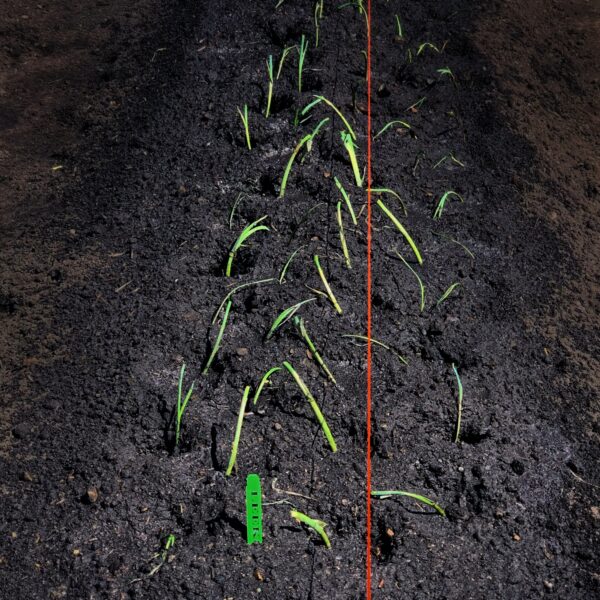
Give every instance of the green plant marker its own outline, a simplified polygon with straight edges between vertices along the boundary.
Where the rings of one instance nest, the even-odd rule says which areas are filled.
[[[262,501],[260,477],[256,474],[248,474],[246,482],[246,511],[247,543],[250,545],[256,543],[262,543],[263,539],[262,514]]]

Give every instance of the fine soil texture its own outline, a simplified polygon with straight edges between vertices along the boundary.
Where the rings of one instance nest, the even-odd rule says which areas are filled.
[[[367,26],[361,2],[265,1],[117,0],[43,3],[0,0],[0,599],[179,599],[358,600],[366,597],[367,359],[364,337],[367,330]],[[421,495],[372,497],[372,597],[396,599],[590,599],[600,596],[599,414],[598,99],[599,10],[586,0],[546,1],[373,0],[371,17],[372,277],[372,488]],[[261,476],[264,543],[246,544],[245,486],[249,473]],[[283,361],[292,367],[313,395],[336,443],[328,439],[315,410]],[[184,365],[183,394],[194,384],[176,440],[178,382]],[[291,517],[292,509],[324,522],[331,548],[314,530]],[[235,464],[230,455],[245,386],[250,386]],[[230,253],[243,228],[260,220],[261,227]],[[341,133],[355,133],[356,173]],[[268,335],[281,311],[300,303],[293,316]],[[273,65],[273,93],[268,116],[269,55]],[[256,401],[255,392],[264,373],[276,367]],[[242,124],[246,106],[251,150]],[[302,323],[319,354],[306,343]],[[285,186],[284,170],[295,155]]]

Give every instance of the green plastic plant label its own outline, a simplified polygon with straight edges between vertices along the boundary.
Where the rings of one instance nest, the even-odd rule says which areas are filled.
[[[256,474],[248,474],[246,484],[246,512],[247,540],[247,544],[262,543],[263,539],[262,514],[262,499],[260,477]]]

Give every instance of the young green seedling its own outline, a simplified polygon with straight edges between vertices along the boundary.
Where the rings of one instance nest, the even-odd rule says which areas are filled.
[[[254,395],[253,403],[255,406],[261,394],[263,389],[266,384],[270,383],[270,377],[275,373],[283,369],[281,367],[277,366],[270,369],[263,375]]]
[[[164,544],[163,549],[160,553],[157,553],[151,558],[156,559],[160,559],[160,562],[153,567],[149,572],[148,575],[151,576],[155,575],[162,567],[165,563],[167,559],[169,551],[173,548],[175,544],[176,538],[174,534],[169,534]]]
[[[265,118],[268,118],[270,113],[272,98],[274,82],[273,61],[272,55],[269,55],[267,62],[267,69],[269,81],[268,86],[267,105],[265,114]]]
[[[356,146],[350,134],[344,131],[340,132],[342,142],[348,154],[350,160],[356,183],[357,187],[362,187],[362,178],[358,164],[356,153]]]
[[[325,363],[308,334],[302,318],[297,315],[294,319],[294,323],[300,335],[306,344],[314,358],[334,385],[338,385],[332,373]]]
[[[337,202],[337,219],[339,230],[340,241],[342,249],[344,255],[347,268],[350,269],[352,268],[351,261],[347,245],[344,231],[342,213],[341,206],[341,202]]]
[[[438,306],[443,302],[448,299],[448,298],[452,293],[455,289],[461,285],[459,282],[455,282],[449,286],[436,302],[436,306]]]
[[[301,246],[294,251],[293,251],[286,261],[283,267],[280,272],[278,280],[280,284],[284,283],[287,272],[293,260],[299,251],[300,251],[306,246]]]
[[[194,389],[195,382],[194,381],[184,397],[183,394],[183,382],[186,366],[184,362],[180,370],[178,385],[178,392],[176,412],[175,435],[175,446],[178,446],[180,439],[181,424],[183,416]]]
[[[408,365],[408,361],[401,355],[393,349],[388,345],[374,338],[362,335],[356,334],[343,334],[341,337],[352,339],[357,339],[366,342],[370,340],[371,344],[379,346],[393,353],[404,365]]]
[[[319,534],[328,549],[332,547],[329,539],[324,529],[327,525],[326,523],[320,520],[314,519],[310,517],[305,514],[295,510],[291,510],[290,514],[292,518],[299,522],[303,523],[312,528],[315,532]]]
[[[236,462],[239,443],[246,405],[247,403],[250,391],[250,386],[246,386],[244,390],[237,421],[235,433],[229,462],[225,475],[230,477]]]
[[[456,158],[452,153],[449,154],[441,158],[433,167],[435,169],[444,162],[449,159],[456,164],[464,168],[465,164]]]
[[[435,45],[429,42],[426,42],[421,44],[418,48],[416,55],[417,57],[421,54],[428,48],[438,53],[441,51]]]
[[[236,240],[229,251],[225,274],[228,277],[230,277],[234,258],[239,249],[243,247],[245,241],[254,234],[260,231],[269,231],[269,227],[259,224],[268,217],[266,215],[245,227]]]
[[[370,27],[369,19],[368,14],[364,6],[364,0],[353,0],[338,6],[338,9],[342,9],[346,7],[351,6],[356,7],[358,13],[363,15],[365,19],[367,34],[368,34]]]
[[[400,19],[398,15],[395,15],[396,27],[396,33],[397,33],[396,37],[399,41],[403,39],[403,31]]]
[[[473,261],[475,257],[473,252],[467,247],[459,241],[452,237],[444,234],[436,232],[431,232],[436,236],[446,239],[451,242],[456,244],[462,248]]]
[[[437,73],[438,73],[443,76],[444,75],[449,76],[456,85],[456,79],[453,72],[452,71],[449,67],[445,67],[443,68],[437,69]]]
[[[329,100],[323,96],[319,95],[314,96],[315,100],[312,101],[302,110],[301,115],[304,116],[317,105],[322,102],[329,106],[338,116],[342,121],[344,125],[354,140],[357,140],[356,135],[354,131],[347,120],[339,109]]]
[[[373,140],[374,140],[381,135],[390,128],[394,126],[395,125],[399,125],[404,128],[408,130],[411,130],[411,126],[406,121],[400,120],[392,120],[383,127],[373,138]]]
[[[461,202],[465,202],[461,195],[454,191],[450,190],[445,192],[441,197],[438,202],[437,206],[434,212],[433,217],[434,220],[438,220],[441,218],[445,205],[446,201],[453,196],[457,197]]]
[[[335,175],[334,177],[334,181],[344,200],[349,213],[352,220],[353,225],[356,226],[357,224],[357,218],[354,211],[353,207],[351,203],[349,195],[339,180]]]
[[[417,111],[426,101],[426,97],[422,97],[416,102],[410,106],[406,109],[406,112],[417,112]]]
[[[215,312],[211,322],[211,326],[215,324],[223,308],[227,302],[234,294],[243,289],[251,286],[256,285],[264,284],[273,282],[276,280],[273,278],[269,278],[267,279],[259,280],[245,283],[238,286],[234,288],[229,292],[227,294]]]
[[[233,221],[236,209],[239,203],[246,197],[248,197],[248,195],[243,192],[240,192],[237,196],[231,209],[229,217],[229,228],[232,229],[233,225]]]
[[[395,249],[396,254],[402,261],[405,265],[411,272],[417,280],[420,290],[420,312],[423,312],[425,307],[425,287],[421,278],[418,274],[399,252]]]
[[[461,421],[462,417],[463,395],[463,388],[460,376],[453,362],[452,367],[457,381],[458,389],[457,417],[455,432],[454,442],[458,444],[460,437]]]
[[[206,374],[208,371],[213,361],[217,354],[222,341],[223,335],[227,324],[232,303],[232,299],[228,300],[226,305],[225,310],[219,331],[210,355],[204,368],[201,374]]]
[[[405,216],[407,216],[407,211],[406,206],[403,201],[399,194],[392,190],[388,188],[370,188],[370,191],[374,194],[380,194],[378,195],[388,194],[392,196],[397,199],[401,206],[403,210]]]
[[[308,42],[303,34],[301,38],[300,46],[298,49],[299,56],[298,65],[298,90],[301,94],[302,90],[302,78],[304,63],[308,48]]]
[[[308,388],[305,383],[297,372],[289,362],[285,361],[284,360],[283,365],[292,376],[298,386],[308,401],[314,413],[333,452],[337,452],[337,446],[327,423],[315,399]]]
[[[277,316],[268,332],[265,337],[265,340],[269,340],[279,328],[281,328],[285,323],[291,319],[300,307],[309,302],[315,301],[315,298],[309,298],[289,307],[284,310]]]
[[[309,152],[311,152],[313,140],[323,126],[329,119],[325,117],[317,126],[313,131],[313,132],[303,137],[294,149],[287,164],[282,178],[279,196],[279,198],[284,198],[288,179],[294,162],[297,156],[304,145],[306,145]]]
[[[244,106],[243,113],[238,107],[237,109],[242,121],[244,127],[246,142],[248,149],[251,150],[252,148],[249,127],[248,107],[246,103]]]
[[[314,11],[315,36],[315,47],[318,47],[319,43],[320,25],[320,21],[323,17],[323,6],[324,0],[317,0]]]
[[[323,270],[320,264],[319,256],[314,254],[313,260],[326,291],[328,297],[338,314],[342,314],[342,310],[326,278]]]
[[[276,75],[276,79],[278,80],[281,74],[282,69],[285,61],[288,55],[295,47],[296,46],[292,46],[288,47],[285,47],[282,52],[282,54],[279,61]]]
[[[446,514],[443,508],[433,501],[422,495],[400,490],[390,490],[386,491],[372,491],[371,496],[382,498],[382,499],[394,496],[402,496],[411,498],[435,509],[441,516],[445,517]]]
[[[379,199],[377,200],[377,204],[384,213],[394,224],[403,236],[408,243],[412,250],[419,264],[422,265],[423,261],[419,250],[412,238],[407,231],[400,222],[391,211],[387,208],[383,202]]]

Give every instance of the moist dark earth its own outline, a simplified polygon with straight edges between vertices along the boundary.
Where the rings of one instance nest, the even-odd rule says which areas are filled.
[[[3,76],[0,96],[2,253],[0,292],[1,447],[0,598],[360,599],[365,597],[366,347],[343,335],[366,333],[367,193],[356,184],[340,135],[345,125],[323,102],[303,122],[298,111],[320,94],[340,108],[356,132],[358,161],[365,166],[367,141],[366,24],[357,7],[325,3],[316,48],[314,3],[297,0],[254,2],[141,1],[43,5],[5,3],[0,29]],[[586,40],[561,50],[560,36],[548,52],[539,32],[568,32],[544,7],[515,31],[500,18],[509,2],[372,2],[372,134],[394,119],[399,122],[372,141],[372,187],[393,189],[404,202],[386,193],[381,198],[408,230],[423,255],[422,267],[398,230],[373,202],[373,337],[390,347],[373,346],[372,466],[373,490],[407,490],[431,498],[446,510],[446,517],[411,499],[372,499],[373,598],[591,599],[600,595],[598,478],[598,404],[588,361],[598,348],[596,282],[586,286],[587,302],[575,321],[563,308],[561,291],[589,270],[555,221],[526,203],[534,186],[551,202],[569,207],[571,234],[595,261],[597,184],[595,167],[581,156],[581,177],[565,193],[544,170],[533,127],[520,130],[503,111],[516,94],[491,58],[502,43],[528,46],[539,81],[514,80],[557,110],[575,97],[594,113],[599,81],[581,70],[591,60]],[[243,389],[286,360],[293,364],[317,399],[339,447],[332,453],[308,403],[287,372],[277,372],[256,405],[248,404],[233,476],[225,476]],[[244,494],[247,473],[261,475],[264,505],[264,544],[246,545]],[[311,297],[298,311],[338,384],[329,383],[290,321],[267,342],[264,336],[281,310]],[[275,84],[271,116],[265,118],[268,55],[277,63],[284,48],[299,45],[303,34],[309,42],[301,93],[298,89],[298,52],[291,51]],[[205,376],[201,374],[219,329],[212,315],[232,286],[274,278],[236,293],[218,356]],[[345,208],[343,217],[352,269],[347,269],[338,236],[336,176],[348,190],[359,221],[354,227]],[[186,364],[186,387],[196,382],[176,448],[173,435],[178,375]],[[264,216],[269,231],[257,233],[235,257],[232,278],[223,276],[229,248],[246,225]],[[330,119],[293,167],[284,198],[278,198],[283,170],[296,144],[325,117]],[[293,507],[326,523],[332,549],[289,516]],[[323,295],[313,256],[318,254],[342,314]],[[465,388],[459,442],[455,444],[458,392],[454,364]],[[237,108],[248,104],[252,150],[248,150]],[[450,189],[461,196],[449,199],[439,220],[431,218],[441,196]],[[418,272],[425,286],[425,307],[421,312],[418,282],[398,253]],[[287,258],[299,248],[282,284],[276,281]],[[593,118],[580,136],[594,147]],[[591,32],[598,14],[584,12]],[[481,34],[491,21],[503,32]],[[169,534],[177,541],[162,555]]]

